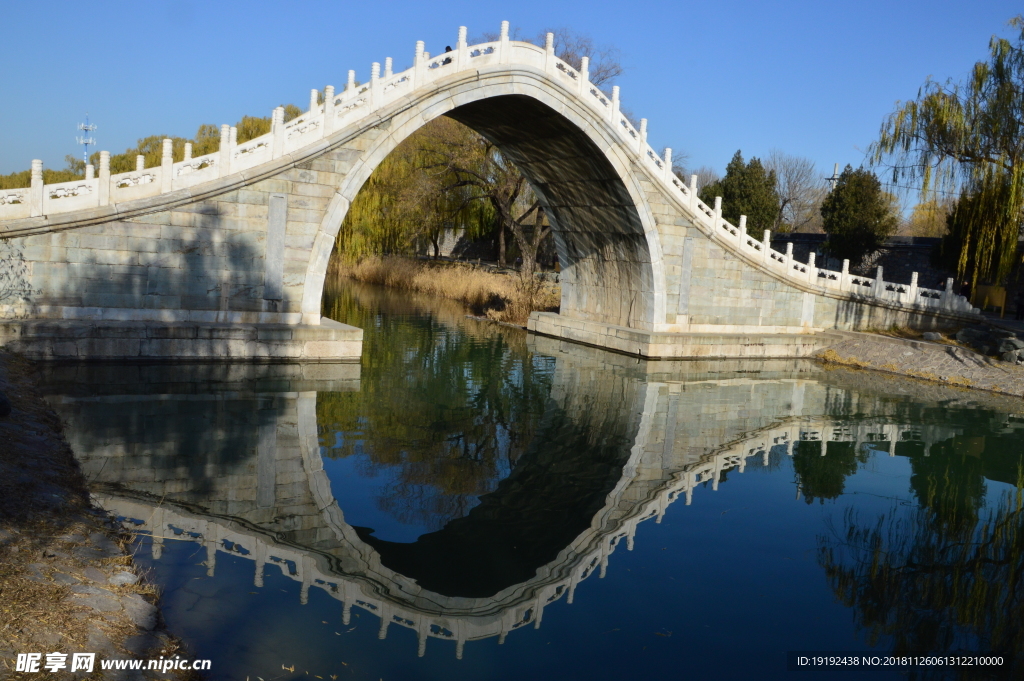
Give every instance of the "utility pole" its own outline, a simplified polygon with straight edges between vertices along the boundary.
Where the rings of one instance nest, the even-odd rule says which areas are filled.
[[[839,177],[838,170],[838,162],[834,166],[834,171],[832,176],[824,179],[830,183],[830,191],[834,191],[837,185]]]
[[[90,145],[95,145],[95,138],[91,137],[90,133],[97,129],[97,125],[89,125],[89,118],[87,112],[85,123],[80,123],[77,127],[78,130],[83,131],[84,134],[77,137],[77,143],[83,145],[83,160],[86,165],[88,164],[88,149]]]

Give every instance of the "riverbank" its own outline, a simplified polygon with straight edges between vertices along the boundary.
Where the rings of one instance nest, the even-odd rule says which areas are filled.
[[[884,336],[872,333],[833,331],[828,333],[837,338],[837,342],[820,352],[816,353],[816,357],[827,364],[866,369],[942,383],[954,387],[977,389],[1024,398],[1024,366],[998,360],[961,346],[948,343]]]
[[[535,278],[521,276],[517,273],[501,274],[485,270],[468,263],[416,260],[394,256],[382,257],[368,257],[356,263],[343,263],[338,260],[332,261],[327,277],[352,279],[364,283],[417,292],[433,296],[455,300],[464,304],[475,314],[492,320],[524,326],[532,311],[557,311],[560,299],[559,285]]]
[[[0,392],[10,401],[11,413],[0,417],[0,679],[81,678],[81,673],[70,674],[72,653],[96,653],[94,673],[89,679],[169,678],[154,672],[100,671],[101,661],[112,659],[152,659],[182,654],[179,643],[163,629],[157,605],[158,594],[136,567],[130,553],[130,538],[111,517],[91,503],[87,484],[64,437],[61,422],[35,389],[34,369],[25,359],[0,351]],[[17,655],[25,653],[41,653],[40,668],[36,673],[16,670]],[[63,670],[52,674],[43,669],[48,652],[66,654]],[[176,679],[201,678],[178,671]]]

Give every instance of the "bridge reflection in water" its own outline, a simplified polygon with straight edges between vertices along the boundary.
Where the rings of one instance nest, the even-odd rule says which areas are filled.
[[[269,565],[300,584],[303,605],[314,588],[339,601],[343,622],[349,625],[353,606],[378,616],[381,640],[392,626],[414,629],[422,656],[429,638],[452,640],[461,659],[466,641],[506,635],[528,625],[540,628],[546,606],[560,599],[572,604],[578,585],[595,574],[604,578],[612,553],[623,547],[632,551],[639,523],[661,521],[671,503],[699,504],[701,495],[716,491],[727,474],[770,464],[770,457],[804,456],[794,493],[820,498],[842,494],[844,467],[868,448],[894,455],[906,447],[923,455],[962,436],[962,428],[940,416],[949,404],[910,401],[856,384],[871,375],[823,371],[813,365],[783,361],[750,365],[740,362],[651,364],[542,338],[532,338],[533,352],[556,358],[543,414],[510,470],[472,509],[410,543],[391,542],[345,521],[345,500],[336,500],[321,457],[328,434],[318,421],[317,401],[327,394],[359,390],[358,366],[307,368],[336,375],[302,375],[303,367],[50,368],[46,383],[99,503],[140,533],[151,535],[153,557],[159,559],[166,539],[189,540],[205,547],[206,574],[213,578],[219,552],[253,560],[253,584],[261,587]],[[810,453],[832,466],[822,476]]]

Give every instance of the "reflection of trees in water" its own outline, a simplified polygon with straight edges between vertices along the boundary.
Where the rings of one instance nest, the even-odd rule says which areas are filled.
[[[921,505],[909,514],[895,508],[887,515],[882,515],[874,524],[862,523],[853,508],[846,511],[842,530],[834,529],[831,536],[819,536],[818,558],[839,601],[854,609],[856,622],[867,630],[869,643],[873,645],[883,638],[891,639],[894,654],[943,654],[961,651],[1003,654],[1008,664],[994,672],[990,668],[918,669],[910,678],[1020,678],[1024,668],[1024,568],[1024,469],[1019,469],[1017,492],[1005,495],[988,513],[981,511],[977,477],[940,460],[928,468],[915,465],[915,488]],[[937,457],[952,465],[957,457]]]
[[[985,437],[958,436],[932,446],[928,456],[924,456],[924,451],[909,453],[912,469],[910,484],[920,505],[930,510],[930,518],[935,531],[956,533],[969,530],[975,526],[984,503],[987,488],[985,482],[983,460],[980,455],[985,449]]]
[[[826,499],[838,498],[845,491],[845,478],[856,472],[859,465],[866,462],[870,454],[864,449],[858,452],[854,442],[827,442],[827,453],[823,448],[826,444],[820,441],[801,441],[794,444],[793,465],[805,502],[811,504],[816,498],[821,504]]]
[[[479,496],[494,490],[499,480],[506,476],[533,436],[550,389],[553,359],[530,355],[520,332],[500,330],[492,325],[466,321],[462,307],[431,304],[430,315],[410,304],[410,294],[373,294],[345,289],[329,292],[326,307],[330,317],[364,328],[364,355],[359,393],[319,394],[317,408],[320,439],[326,455],[335,459],[359,455],[359,471],[368,475],[387,474],[396,480],[385,495],[377,500],[377,506],[399,520],[439,529],[452,519],[464,516]]]

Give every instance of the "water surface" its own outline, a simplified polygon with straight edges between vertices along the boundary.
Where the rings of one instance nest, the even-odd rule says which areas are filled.
[[[99,502],[140,532],[137,557],[163,589],[166,625],[213,665],[213,679],[429,679],[844,678],[836,673],[786,672],[786,651],[999,652],[1019,658],[1024,538],[1020,497],[1024,426],[1019,401],[791,361],[647,363],[468,319],[459,306],[357,286],[331,292],[325,307],[328,315],[366,330],[362,365],[287,367],[53,367],[45,383]],[[992,678],[982,672],[917,671],[911,678]],[[909,678],[899,670],[876,670],[870,678]]]

